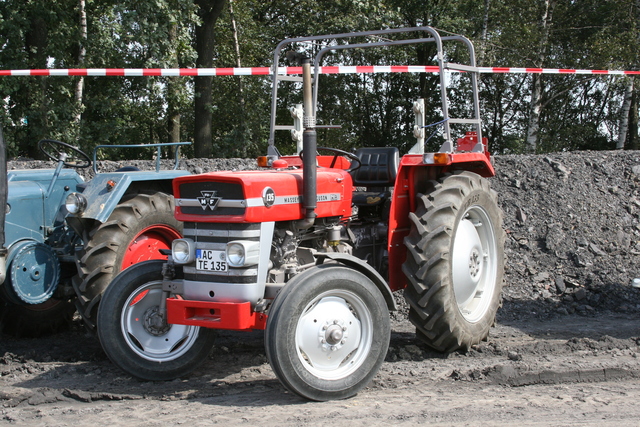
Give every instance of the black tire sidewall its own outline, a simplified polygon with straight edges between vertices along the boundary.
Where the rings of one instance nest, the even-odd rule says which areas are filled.
[[[135,290],[147,283],[151,282],[162,281],[162,266],[165,262],[161,260],[152,260],[137,264],[118,275],[104,293],[98,312],[98,336],[103,349],[112,362],[128,373],[143,380],[171,380],[187,374],[197,368],[207,357],[213,345],[215,331],[201,327],[198,332],[198,337],[189,350],[179,358],[170,361],[156,362],[142,358],[131,349],[123,336],[121,320],[122,311],[126,301]]]
[[[347,398],[353,396],[371,380],[384,360],[389,345],[390,327],[389,315],[386,303],[380,291],[366,276],[350,268],[332,265],[321,265],[294,278],[277,298],[270,310],[266,332],[267,356],[276,374],[286,388],[308,399],[321,401]],[[312,300],[322,293],[334,290],[347,290],[357,295],[368,309],[372,319],[373,337],[369,354],[358,370],[348,377],[337,380],[326,380],[317,378],[303,366],[299,359],[295,343],[295,335],[298,321],[303,311]]]

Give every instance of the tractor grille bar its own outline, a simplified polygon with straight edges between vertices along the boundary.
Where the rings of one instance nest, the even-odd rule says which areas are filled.
[[[211,249],[220,251],[224,251],[228,242],[236,240],[260,241],[260,223],[204,223],[186,222],[184,225],[184,237],[189,238],[195,241],[197,249]],[[196,269],[195,264],[184,267],[184,272],[185,280],[190,281],[194,281],[216,283],[256,283],[258,272],[257,267],[245,268],[230,268],[225,272],[214,272],[200,271]]]

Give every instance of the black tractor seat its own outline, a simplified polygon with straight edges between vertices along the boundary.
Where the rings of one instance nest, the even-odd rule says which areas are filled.
[[[359,189],[353,193],[353,203],[357,206],[376,206],[384,203],[391,196],[391,189],[395,184],[397,173],[399,166],[399,150],[395,147],[363,147],[356,150],[355,155],[360,159],[361,165],[359,168],[351,172],[354,186],[358,188],[364,188],[364,190]]]

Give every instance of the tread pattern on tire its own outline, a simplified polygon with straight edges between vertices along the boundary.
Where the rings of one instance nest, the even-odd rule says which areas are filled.
[[[465,350],[485,339],[495,320],[495,313],[501,304],[501,295],[504,259],[503,249],[505,233],[502,228],[502,213],[497,204],[497,193],[490,189],[488,181],[476,174],[465,171],[442,177],[437,181],[431,181],[425,194],[418,194],[416,212],[410,214],[411,232],[405,239],[407,250],[407,257],[402,269],[408,280],[405,297],[410,306],[409,319],[416,327],[417,337],[431,347],[442,352],[450,352],[460,349]],[[498,255],[498,273],[496,279],[494,301],[484,319],[472,325],[467,322],[459,312],[455,298],[451,278],[451,257],[450,250],[457,213],[462,209],[465,197],[477,190],[486,193],[495,207],[498,220],[494,226]]]
[[[182,233],[182,224],[174,218],[174,201],[173,196],[160,192],[148,194],[139,193],[120,203],[114,210],[107,221],[90,231],[83,249],[78,255],[76,260],[78,275],[73,278],[73,286],[77,296],[76,307],[89,329],[93,330],[96,324],[97,306],[104,291],[109,284],[121,270],[124,253],[137,233],[149,226],[155,224],[167,225]]]

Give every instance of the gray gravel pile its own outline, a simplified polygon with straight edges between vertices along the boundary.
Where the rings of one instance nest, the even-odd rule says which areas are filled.
[[[631,286],[633,279],[640,277],[640,152],[634,151],[614,152],[577,152],[530,156],[512,155],[495,157],[496,176],[491,183],[499,195],[504,214],[507,237],[505,250],[507,258],[506,273],[505,304],[499,315],[506,319],[526,313],[542,317],[575,313],[587,315],[602,311],[640,313],[640,289]]]
[[[491,181],[504,211],[504,225],[507,232],[504,306],[499,313],[499,319],[517,318],[524,315],[544,318],[576,313],[586,315],[602,312],[640,313],[640,289],[632,286],[633,278],[640,278],[640,151],[577,152],[541,155],[517,155],[495,156],[494,163],[497,174]],[[193,174],[219,170],[241,170],[256,169],[255,159],[187,159],[181,165]],[[98,171],[111,171],[126,165],[132,165],[144,170],[153,169],[156,163],[145,161],[121,162],[99,161]],[[52,162],[14,161],[9,163],[9,169],[52,167]],[[89,169],[82,172],[88,179],[93,173]],[[167,160],[162,167],[172,167]]]

